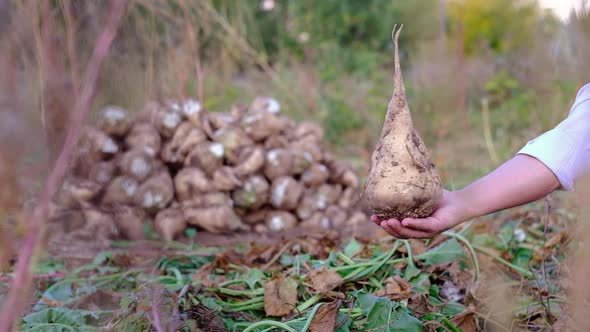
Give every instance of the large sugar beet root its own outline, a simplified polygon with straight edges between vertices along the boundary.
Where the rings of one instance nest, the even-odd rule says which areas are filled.
[[[127,175],[136,179],[139,181],[142,181],[148,177],[153,170],[153,162],[152,158],[147,153],[142,150],[131,150],[122,154],[119,160],[118,165],[119,169],[123,175]]]
[[[190,122],[196,127],[200,128],[202,125],[202,119],[203,109],[201,104],[198,100],[194,99],[185,100],[182,106],[182,112],[185,118]]]
[[[287,210],[292,210],[296,208],[299,202],[299,200],[303,192],[303,185],[298,182],[292,177],[284,176],[273,180],[271,190],[271,197],[270,199],[271,203],[275,208]]]
[[[246,225],[242,223],[240,219],[236,214],[233,208],[231,198],[223,193],[213,193],[204,195],[187,202],[182,202],[182,208],[187,221],[189,224],[200,227],[212,233],[225,233],[249,229]]]
[[[137,192],[139,184],[134,178],[127,176],[118,176],[106,187],[105,192],[102,198],[102,204],[131,204],[135,195]]]
[[[240,152],[238,165],[233,169],[236,176],[244,176],[252,174],[256,172],[264,166],[265,160],[265,152],[263,148],[259,146],[254,146],[245,148]]]
[[[207,207],[193,208],[186,209],[184,212],[189,224],[197,226],[213,233],[229,233],[241,230],[246,230],[247,228],[240,220],[231,206],[216,205]]]
[[[146,180],[139,186],[135,195],[134,196],[134,200],[136,205],[140,206],[150,213],[154,213],[166,207],[172,200],[174,196],[174,192],[173,181],[167,171],[162,171],[157,174],[155,174]]]
[[[169,101],[166,106],[168,107],[158,109],[155,113],[155,118],[153,122],[160,133],[164,137],[168,138],[172,137],[177,128],[182,121],[182,115],[180,106],[177,102]]]
[[[138,149],[143,151],[154,158],[159,153],[161,146],[161,139],[160,135],[155,127],[151,123],[139,122],[133,125],[128,135],[126,136],[125,141],[126,144],[129,149]]]
[[[224,147],[222,144],[215,142],[203,142],[203,143],[196,145],[187,156],[184,162],[185,166],[197,167],[203,170],[208,174],[211,175],[223,165]]]
[[[73,171],[76,175],[83,177],[88,177],[91,169],[94,164],[111,157],[120,151],[120,148],[112,138],[102,131],[92,127],[84,127],[82,135],[76,147],[76,158]]]
[[[182,210],[177,208],[167,208],[169,209],[162,210],[156,215],[154,225],[157,232],[167,241],[171,241],[183,232],[187,225],[186,219]]]
[[[253,143],[247,135],[240,129],[236,127],[224,127],[215,131],[212,136],[213,140],[223,145],[224,151],[224,155],[228,161],[233,163],[237,163],[239,158],[239,153],[242,148],[253,145]]]
[[[235,191],[234,191],[232,196],[235,204],[237,206],[253,210],[258,209],[268,201],[268,194],[270,186],[266,179],[262,176],[258,175],[253,175],[245,181],[243,186]]]
[[[330,175],[328,168],[324,165],[319,163],[313,165],[301,175],[301,182],[310,187],[317,186],[327,181]]]
[[[179,125],[171,140],[165,144],[162,150],[162,159],[169,163],[181,163],[193,147],[207,140],[207,138],[204,132],[189,122],[184,122]]]
[[[119,234],[117,227],[111,215],[97,208],[92,207],[88,207],[82,210],[86,224],[83,227],[71,233],[71,236],[82,240],[86,240],[90,243],[96,243],[105,246],[110,244],[111,240],[116,239]]]
[[[265,161],[264,168],[263,172],[266,177],[272,180],[277,178],[283,176],[291,175],[293,168],[293,156],[288,150],[284,149],[272,149],[267,152],[265,156]]]
[[[144,225],[145,213],[141,208],[123,205],[115,205],[110,207],[109,211],[112,215],[119,232],[128,239],[136,241],[147,239],[144,232]]]
[[[235,175],[233,170],[230,167],[224,166],[214,172],[213,177],[214,188],[221,191],[229,191],[233,190],[242,185],[242,181]]]
[[[286,211],[273,211],[268,213],[266,217],[265,222],[267,228],[272,231],[280,231],[289,229],[294,227],[297,225],[297,221],[296,217],[292,214]]]
[[[192,167],[188,167],[181,170],[174,179],[175,190],[177,199],[181,201],[185,201],[204,193],[211,191],[213,188],[211,183],[204,172],[198,168]]]
[[[116,170],[116,164],[111,161],[103,161],[93,165],[90,170],[89,179],[98,183],[102,185],[106,185],[114,178]]]
[[[75,178],[73,177],[66,180],[63,185],[56,198],[59,204],[64,207],[74,207],[83,202],[89,202],[98,194],[101,189],[101,185],[93,181],[80,178]]]
[[[98,122],[99,128],[103,130],[107,134],[119,137],[124,136],[128,131],[131,125],[131,120],[128,111],[122,108],[112,105],[108,105],[100,111],[100,116]]]
[[[378,217],[384,219],[395,218],[400,220],[407,217],[416,218],[426,217],[432,214],[442,196],[442,189],[439,174],[423,141],[414,129],[407,101],[399,62],[398,39],[401,28],[395,32],[394,40],[395,48],[395,67],[393,96],[389,104],[380,139],[373,153],[368,177],[365,185],[364,196],[368,205]]]

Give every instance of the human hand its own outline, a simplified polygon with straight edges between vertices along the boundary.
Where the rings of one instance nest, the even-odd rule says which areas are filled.
[[[418,219],[407,218],[401,221],[395,219],[381,220],[376,216],[371,216],[372,221],[394,237],[399,239],[416,238],[430,238],[456,226],[472,217],[473,213],[468,205],[458,192],[452,192],[445,190],[443,193],[443,197],[438,207],[430,217]]]

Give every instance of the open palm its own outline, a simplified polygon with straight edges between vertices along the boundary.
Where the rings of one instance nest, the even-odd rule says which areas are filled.
[[[372,221],[381,227],[390,234],[395,237],[404,239],[409,238],[429,238],[454,227],[468,219],[468,212],[469,208],[465,205],[455,192],[450,192],[446,190],[443,193],[443,198],[438,207],[430,217],[418,219],[408,218],[401,221],[396,219],[382,220],[375,216],[370,217]]]

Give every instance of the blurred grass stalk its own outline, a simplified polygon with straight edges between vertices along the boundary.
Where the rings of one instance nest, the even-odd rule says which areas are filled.
[[[482,123],[485,141],[489,156],[494,165],[498,165],[499,161],[494,144],[492,136],[491,124],[489,110],[489,104],[487,98],[481,98],[481,110],[483,119]]]
[[[113,0],[107,13],[108,18],[100,34],[95,42],[93,52],[86,69],[80,95],[74,98],[74,105],[71,123],[68,123],[68,129],[63,146],[41,193],[37,204],[32,212],[25,212],[21,217],[26,229],[14,270],[11,284],[8,292],[4,298],[0,312],[0,331],[12,331],[16,328],[16,324],[26,308],[31,289],[33,267],[39,255],[43,252],[42,241],[49,210],[50,201],[61,185],[66,174],[69,161],[80,136],[84,120],[90,111],[96,91],[96,87],[103,61],[107,56],[127,7],[127,0]],[[37,5],[44,6],[42,17],[46,33],[43,37],[42,43],[52,43],[53,35],[48,27],[51,17],[45,0]],[[57,78],[45,76],[45,80]],[[40,69],[45,72],[45,67]],[[37,4],[32,4],[36,8]]]
[[[577,245],[569,260],[570,279],[569,300],[569,311],[572,317],[568,330],[573,331],[587,331],[590,324],[590,289],[588,286],[588,277],[590,273],[590,174],[576,183],[576,187],[575,202],[578,209],[578,222],[576,226],[576,230],[572,231],[572,235]]]

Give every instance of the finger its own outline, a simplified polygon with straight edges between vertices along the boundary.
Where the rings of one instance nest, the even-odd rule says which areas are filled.
[[[392,231],[398,234],[403,238],[430,238],[434,236],[434,234],[430,232],[426,232],[417,230],[410,228],[405,227],[398,221],[393,219],[387,221],[387,224]]]
[[[428,218],[420,219],[407,218],[401,221],[401,226],[405,227],[420,231],[429,232],[433,233],[438,232],[438,220],[429,216]]]
[[[395,238],[398,239],[400,238],[400,235],[393,230],[388,224],[387,221],[383,221],[380,226],[381,226],[382,229]]]
[[[376,215],[372,215],[370,218],[371,221],[377,225],[380,226],[381,222],[381,221]]]

